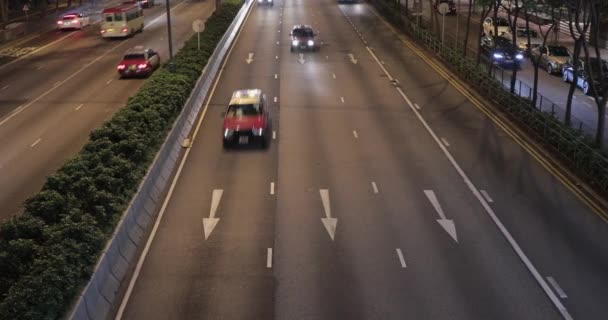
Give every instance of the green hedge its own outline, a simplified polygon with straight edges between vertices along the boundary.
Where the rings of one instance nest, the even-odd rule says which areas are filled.
[[[393,9],[394,5],[382,0],[371,0],[373,4],[386,19],[396,27],[410,35],[429,49],[437,53],[441,59],[461,77],[474,87],[481,94],[493,101],[530,133],[538,137],[556,151],[557,155],[570,164],[574,170],[586,177],[591,184],[595,186],[598,191],[608,194],[608,155],[604,150],[600,150],[592,137],[584,135],[581,131],[565,125],[549,113],[540,111],[534,108],[530,100],[507,91],[499,80],[489,75],[487,67],[482,64],[478,65],[474,59],[462,57],[462,52],[448,46],[442,46],[439,38],[430,32],[419,27],[411,20],[404,20],[400,10]]]
[[[205,31],[201,35],[201,50],[197,50],[197,39],[194,35],[174,57],[175,73],[170,73],[166,65],[153,74],[123,108],[101,127],[90,134],[90,140],[77,155],[47,179],[41,191],[26,201],[24,214],[0,224],[0,319],[57,319],[67,310],[82,287],[89,279],[99,255],[136,190],[146,171],[184,105],[214,49],[240,9],[242,4],[233,0],[223,3],[219,12],[207,19]]]

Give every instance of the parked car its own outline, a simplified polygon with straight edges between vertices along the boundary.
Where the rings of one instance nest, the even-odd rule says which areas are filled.
[[[516,44],[520,50],[524,51],[526,54],[530,54],[532,49],[540,46],[543,42],[542,38],[540,38],[537,31],[532,29],[526,28],[526,26],[518,26],[516,29]],[[502,36],[505,37],[509,37],[511,40],[511,35],[512,34],[508,33]],[[527,42],[529,38],[529,43]]]
[[[274,3],[273,0],[257,0],[258,4],[266,4],[270,6],[273,6]]]
[[[270,134],[269,129],[269,110],[267,105],[266,96],[260,89],[243,89],[234,91],[224,116],[222,131],[223,147],[228,148],[235,145],[247,145],[256,141],[260,143],[263,148],[267,147]]]
[[[506,18],[502,17],[498,17],[496,21],[497,35],[502,35],[510,32],[511,28],[509,22]],[[492,17],[487,17],[483,23],[483,36],[490,36],[494,35],[495,27],[495,23]]]
[[[148,76],[161,65],[160,57],[158,53],[151,49],[138,46],[126,51],[123,58],[117,66],[117,70],[121,78],[126,77],[133,77]]]
[[[82,13],[69,13],[62,16],[62,18],[57,21],[57,26],[59,30],[72,29],[81,29],[86,26],[90,25],[90,17]]]
[[[545,68],[549,74],[562,74],[562,70],[566,65],[571,57],[570,51],[565,47],[561,45],[554,45],[551,44],[547,45],[542,45],[532,49],[531,54],[535,60],[540,57],[539,63],[540,67]]]
[[[518,68],[524,57],[523,51],[521,51],[506,38],[499,36],[486,36],[481,39],[481,45],[482,53],[493,63],[501,65],[511,65]]]
[[[456,4],[454,0],[435,0],[434,5],[436,12],[438,12],[440,15],[439,6],[443,3],[444,3],[448,6],[448,10],[445,15],[456,14],[457,12]]]
[[[576,85],[587,95],[593,95],[595,90],[598,95],[602,96],[604,93],[601,86],[600,69],[602,72],[604,77],[603,82],[608,84],[608,62],[603,59],[599,59],[595,57],[591,57],[589,62],[589,64],[579,59],[576,69],[571,63],[563,70],[563,78],[564,82],[573,82],[575,71],[577,75],[577,81]]]

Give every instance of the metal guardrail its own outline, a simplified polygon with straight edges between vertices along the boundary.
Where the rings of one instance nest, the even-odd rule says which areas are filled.
[[[593,184],[605,193],[608,189],[608,159],[595,149],[589,146],[577,130],[563,125],[549,112],[543,112],[532,106],[530,101],[517,94],[511,94],[502,83],[487,72],[487,67],[483,65],[478,65],[475,60],[463,57],[462,52],[447,44],[443,44],[437,36],[415,24],[415,22],[408,19],[401,14],[402,10],[397,10],[388,6],[386,2],[381,0],[369,0],[393,25],[413,38],[444,61],[446,66],[452,70],[476,89],[476,91],[497,105],[519,123],[528,134],[533,135],[555,150],[560,157],[571,164],[574,169],[587,178]]]
[[[161,196],[169,183],[171,174],[176,166],[182,151],[181,143],[187,138],[197,118],[209,90],[230,47],[242,25],[247,14],[254,2],[253,0],[245,0],[245,3],[220,41],[204,69],[182,111],[140,185],[138,190],[118,224],[112,237],[104,249],[89,282],[83,290],[70,314],[69,319],[85,320],[96,319],[106,319],[117,301],[119,288],[126,279],[130,265],[136,263],[138,248],[144,241],[145,229],[152,222],[156,212],[163,200]]]

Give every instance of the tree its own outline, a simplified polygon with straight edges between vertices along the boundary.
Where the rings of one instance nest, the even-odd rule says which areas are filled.
[[[467,52],[468,43],[468,39],[470,31],[471,18],[474,0],[470,0],[469,3],[466,22],[467,21],[466,25],[464,41],[463,52],[463,57],[465,57]]]
[[[502,6],[507,13],[508,17],[508,21],[510,26],[510,30],[511,40],[513,44],[517,44],[517,22],[519,15],[521,8],[522,10],[523,3],[518,0],[513,0],[515,1],[510,1],[506,4],[502,3]],[[518,64],[513,64],[512,73],[510,84],[510,92],[513,93],[515,92],[516,81],[517,77],[517,72],[519,68]],[[497,36],[497,23],[494,23],[495,27],[495,33]],[[528,41],[529,43],[529,36]]]
[[[478,3],[481,7],[481,11],[479,24],[478,35],[482,35],[483,33],[483,22],[489,13],[496,4],[498,2],[495,0],[477,0],[477,5]],[[476,59],[478,66],[481,60],[481,41],[478,40],[477,45],[477,55]],[[489,72],[491,72],[491,68],[488,68]]]
[[[9,1],[7,0],[0,0],[0,20],[3,24],[8,23],[8,14],[9,6],[8,8]]]

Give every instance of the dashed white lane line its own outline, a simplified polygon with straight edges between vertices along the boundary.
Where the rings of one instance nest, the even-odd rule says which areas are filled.
[[[75,108],[76,111],[80,109],[81,107],[82,109],[83,104],[81,104]]]
[[[279,100],[278,99],[277,97],[274,97],[274,101],[275,103]]]
[[[278,30],[278,33],[282,32],[280,31],[282,30]]]
[[[396,251],[402,268],[406,268],[407,266],[402,252],[400,248],[396,248]]]
[[[41,65],[39,66],[38,67],[37,65],[36,70],[40,70],[44,67]]]
[[[35,142],[30,145],[31,148],[35,147],[41,140],[41,138],[38,138]]]
[[[268,269],[271,269],[272,267],[272,257],[273,253],[272,252],[272,248],[268,248],[267,251],[267,265],[266,265]]]
[[[484,190],[480,190],[480,192],[486,200],[489,203],[493,203],[493,200],[488,193]]]
[[[3,86],[0,90],[4,90],[10,87],[10,85],[7,85]]]
[[[326,60],[330,59],[329,58],[328,54],[327,56],[326,54]]]
[[[358,134],[356,130],[353,130],[353,135],[355,139],[358,139],[359,135],[358,137]]]
[[[272,138],[274,140],[276,140],[276,131],[273,131]]]
[[[107,85],[111,83],[113,79],[111,79],[107,81],[106,84]]]
[[[279,57],[277,56],[279,55],[275,56],[275,58],[277,61]]]
[[[276,79],[278,79],[278,74],[275,74],[274,77]]]
[[[416,109],[421,110],[421,108],[418,104],[414,103],[414,105]]]
[[[270,184],[270,194],[273,195],[275,194],[275,184],[276,183],[272,182]]]
[[[451,146],[450,145],[448,141],[443,137],[441,137],[441,140],[443,144],[447,147]]]
[[[371,183],[373,191],[376,194],[380,193],[379,192],[378,188],[375,182],[372,181]]]
[[[275,43],[278,45],[281,43],[278,41]]]
[[[341,102],[344,103],[345,101],[344,97],[340,97]]]
[[[567,297],[566,293],[562,289],[554,278],[550,276],[547,277],[548,282],[552,285],[553,288],[561,299],[566,299]]]
[[[336,79],[336,77],[335,73],[332,73],[332,78],[335,79]]]

